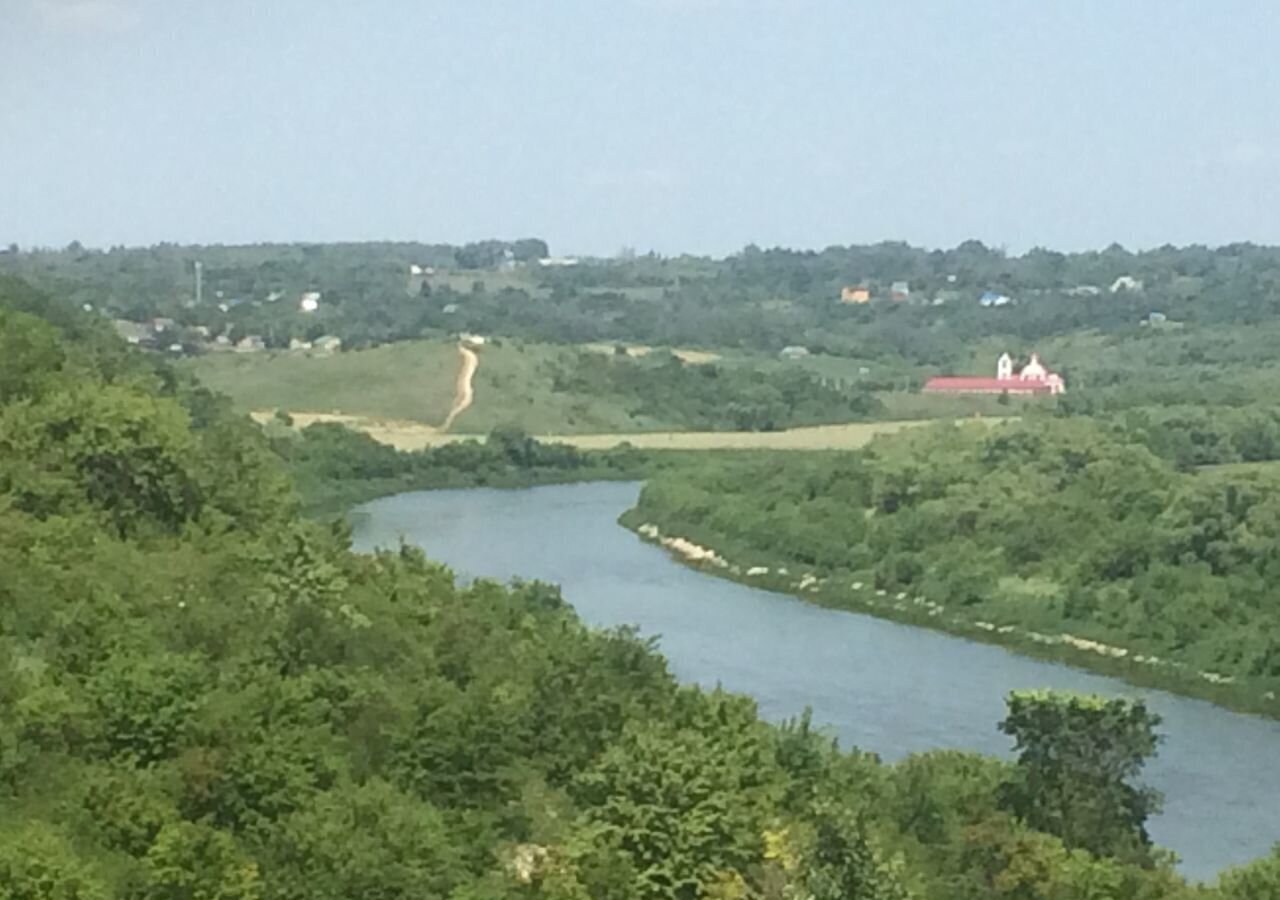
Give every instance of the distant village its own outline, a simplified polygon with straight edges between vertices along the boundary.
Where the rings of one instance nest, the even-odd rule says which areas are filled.
[[[904,280],[892,281],[886,290],[875,291],[869,284],[848,285],[841,288],[839,300],[848,304],[867,304],[877,300],[898,303],[914,301],[910,283]],[[984,290],[974,298],[983,308],[1008,306],[1017,302],[1015,298],[999,290]],[[955,287],[936,291],[932,296],[920,298],[916,301],[938,306],[953,302],[964,301],[968,295]],[[1127,275],[1118,277],[1105,291],[1114,294],[1125,292],[1140,293],[1144,290],[1144,281]],[[1104,293],[1104,288],[1096,285],[1078,285],[1063,291],[1069,296],[1096,296]],[[951,274],[946,281],[953,286],[957,281],[957,276]],[[1032,289],[1029,294],[1036,295],[1045,292]]]
[[[1065,382],[1059,374],[1045,371],[1036,354],[1032,354],[1027,365],[1016,374],[1012,372],[1013,359],[1006,353],[998,361],[996,377],[939,376],[926,382],[922,390],[932,393],[1060,394],[1065,392]],[[923,297],[913,296],[910,283],[905,280],[895,280],[878,290],[866,283],[842,286],[838,299],[843,304],[860,305],[876,303],[922,303],[934,306],[975,300],[981,308],[1006,307],[1017,303],[1017,299],[1001,291],[983,290],[975,295],[956,288],[948,288]],[[1128,293],[1137,294],[1144,292],[1143,280],[1125,274],[1117,278],[1106,288],[1097,285],[1081,284],[1059,292],[1070,296],[1081,297]],[[783,347],[779,354],[782,359],[796,361],[810,356],[809,348],[798,345]],[[1139,324],[1143,326],[1155,326],[1169,324],[1165,314],[1152,310]],[[1035,297],[1047,292],[1031,288],[1027,293]],[[946,281],[953,286],[957,281],[957,277],[951,274]]]
[[[191,354],[209,352],[255,353],[270,349],[285,350],[265,335],[256,333],[235,335],[230,325],[217,334],[204,325],[185,326],[168,317],[155,317],[148,320],[114,319],[113,324],[118,334],[131,345],[176,354]],[[248,303],[257,306],[268,304],[294,305],[298,313],[305,316],[317,313],[323,308],[324,296],[321,291],[309,290],[291,297],[282,291],[272,291],[264,299],[248,300],[242,297],[225,297],[222,291],[216,292],[213,297],[219,310],[225,314]],[[332,334],[326,334],[311,340],[291,337],[287,345],[288,352],[322,355],[335,354],[343,348],[342,337]],[[441,272],[429,265],[411,264],[408,268],[407,292],[412,296],[420,295],[424,283]],[[546,256],[535,260],[539,268],[564,269],[578,266],[580,261],[577,257]],[[188,299],[188,305],[202,305],[205,301],[203,286],[203,265],[197,261],[194,265],[194,304]],[[528,263],[516,259],[508,248],[493,268],[498,271],[511,271]],[[440,310],[446,314],[457,312],[457,304],[448,304]],[[460,338],[465,343],[476,344],[484,342],[465,335]]]
[[[167,317],[156,317],[144,322],[114,318],[113,324],[117,334],[129,344],[148,349],[180,354],[207,352],[229,352],[250,353],[268,350],[267,338],[259,334],[246,334],[234,340],[230,329],[214,335],[206,325],[184,326]],[[342,339],[335,335],[323,335],[313,340],[291,338],[286,348],[291,352],[330,355],[342,349]],[[319,293],[304,294],[303,304],[318,304]],[[302,312],[313,312],[317,307],[303,305]]]
[[[192,354],[210,352],[253,353],[271,350],[314,355],[337,354],[344,347],[341,336],[327,333],[309,340],[291,336],[287,345],[268,334],[248,333],[227,324],[218,334],[205,325],[184,326],[165,316],[143,321],[114,319],[115,330],[130,344],[173,354]],[[880,284],[860,283],[841,286],[837,301],[849,305],[915,303],[939,306],[951,303],[975,302],[981,308],[999,308],[1016,304],[1019,299],[1000,290],[987,289],[973,294],[956,287],[957,275],[946,278],[948,287],[925,294],[914,294],[910,282],[902,279]],[[212,298],[221,312],[226,313],[248,302],[258,307],[265,303],[294,308],[301,317],[321,312],[325,295],[317,289],[289,295],[282,291],[273,291],[264,298],[255,300],[225,296],[218,290]],[[1081,284],[1061,292],[1071,296],[1095,296],[1104,294],[1141,293],[1144,289],[1143,280],[1123,274],[1108,286]],[[425,292],[422,287],[439,273],[436,267],[411,263],[407,269],[407,291],[413,297]],[[581,262],[578,258],[547,256],[536,260],[537,267],[553,269],[577,267]],[[509,271],[534,262],[517,260],[508,248],[494,266],[499,271]],[[806,346],[787,346],[778,354],[785,359],[797,360],[810,355]],[[202,266],[198,261],[194,266],[196,306],[203,303]],[[1155,325],[1166,323],[1163,313],[1153,311],[1140,324]],[[440,310],[446,314],[457,312],[457,304],[448,304]],[[1028,295],[1039,295],[1046,291],[1030,289]]]

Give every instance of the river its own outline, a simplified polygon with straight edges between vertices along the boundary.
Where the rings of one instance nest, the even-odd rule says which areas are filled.
[[[1008,652],[943,633],[817,606],[691,570],[616,524],[617,516],[633,505],[640,487],[629,483],[594,483],[515,490],[476,489],[402,494],[369,503],[352,513],[355,548],[395,547],[402,537],[464,576],[538,579],[556,583],[584,620],[597,626],[637,625],[643,635],[656,636],[677,678],[752,694],[765,718],[778,721],[812,707],[815,722],[825,724],[845,745],[871,750],[888,760],[932,748],[958,748],[1008,756],[1011,744],[996,728],[1009,689],[1045,686],[1141,697],[1164,718],[1159,756],[1148,765],[1145,780],[1165,793],[1164,811],[1149,823],[1153,839],[1178,853],[1186,875],[1207,880],[1223,867],[1263,855],[1280,837],[1280,723]]]

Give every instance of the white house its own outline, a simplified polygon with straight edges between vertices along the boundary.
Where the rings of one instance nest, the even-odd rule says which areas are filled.
[[[1116,279],[1110,287],[1110,292],[1114,294],[1123,291],[1140,292],[1144,289],[1144,285],[1143,281],[1128,275],[1123,275]]]

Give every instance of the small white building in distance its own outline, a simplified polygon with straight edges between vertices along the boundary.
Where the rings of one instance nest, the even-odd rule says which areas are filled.
[[[1136,292],[1140,292],[1144,289],[1144,285],[1143,281],[1128,275],[1118,277],[1110,288],[1110,292],[1114,294],[1123,291]]]
[[[313,313],[318,309],[322,294],[319,292],[307,292],[302,294],[299,305],[300,312],[308,313]]]

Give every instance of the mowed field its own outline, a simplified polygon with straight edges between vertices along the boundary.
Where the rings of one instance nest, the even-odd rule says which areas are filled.
[[[861,448],[874,437],[929,423],[925,421],[895,421],[891,422],[857,423],[808,427],[769,432],[651,432],[628,435],[608,434],[545,437],[549,441],[562,441],[583,449],[608,449],[626,443],[645,449],[694,450],[843,450]]]
[[[575,434],[536,434],[537,439],[544,442],[569,444],[583,450],[604,450],[628,444],[637,448],[659,450],[844,450],[860,448],[879,435],[928,424],[938,420],[920,420],[819,426],[769,432],[662,432]],[[319,414],[294,414],[294,425],[301,428],[320,422],[336,422],[366,433],[378,441],[406,451],[422,449],[477,438],[476,434],[442,433],[434,427],[407,421],[368,419],[350,416]],[[259,413],[255,418],[264,423],[270,419],[269,414]],[[999,419],[981,420],[993,424]]]
[[[453,399],[459,362],[456,343],[444,340],[425,340],[384,345],[370,349],[325,356],[286,352],[208,354],[183,363],[204,384],[231,397],[237,408],[247,412],[282,410],[294,415],[319,414],[369,420],[389,420],[409,425],[438,426],[445,420]],[[481,348],[479,366],[473,384],[475,403],[455,420],[453,433],[484,434],[497,427],[514,426],[531,433],[600,433],[660,430],[670,423],[632,415],[606,398],[576,396],[554,390],[549,368],[567,349],[549,345],[506,342]]]
[[[444,420],[451,406],[459,357],[455,342],[423,341],[386,345],[375,349],[327,356],[285,352],[207,354],[184,363],[206,387],[229,396],[238,409],[249,411],[272,409],[399,419],[438,424]]]

